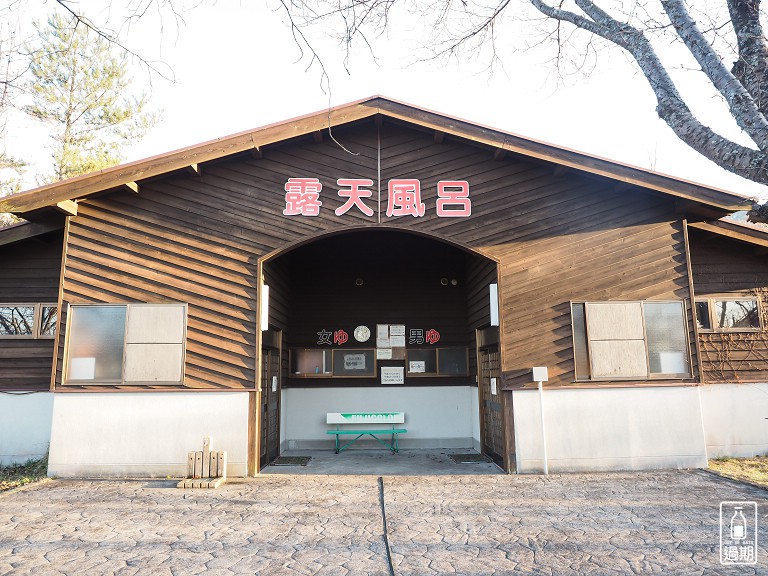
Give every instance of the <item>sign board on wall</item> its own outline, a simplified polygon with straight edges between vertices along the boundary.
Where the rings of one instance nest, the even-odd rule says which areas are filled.
[[[409,361],[409,373],[425,373],[426,363],[425,361]]]
[[[381,384],[404,384],[404,367],[381,367]]]
[[[387,360],[393,358],[393,352],[391,348],[377,348],[376,355],[377,360]]]
[[[365,370],[366,366],[364,354],[344,354],[344,371],[353,370]]]

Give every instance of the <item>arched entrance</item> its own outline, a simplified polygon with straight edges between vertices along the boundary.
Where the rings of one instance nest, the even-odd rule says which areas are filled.
[[[258,467],[263,468],[285,449],[331,449],[334,440],[327,436],[326,413],[356,411],[405,411],[408,433],[400,439],[402,448],[444,448],[481,451],[505,468],[506,454],[499,362],[498,327],[492,325],[491,286],[497,282],[497,262],[442,239],[386,227],[368,227],[319,237],[269,257],[261,263],[262,279],[269,297],[260,310],[262,327],[257,431]]]

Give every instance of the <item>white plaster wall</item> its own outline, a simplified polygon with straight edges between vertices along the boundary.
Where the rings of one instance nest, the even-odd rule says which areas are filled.
[[[544,390],[544,414],[550,472],[567,471],[592,471],[706,467],[707,463],[698,391],[696,387],[648,387],[560,390]],[[539,398],[537,390],[513,391],[513,403],[517,468],[518,472],[540,472],[544,469]]]
[[[53,394],[48,392],[41,392],[28,394],[0,393],[0,466],[16,463],[22,463],[32,458],[38,458],[44,456],[48,449],[51,431],[51,419],[53,400]]]
[[[709,458],[725,456],[747,457],[768,454],[768,398],[768,384],[743,384],[713,384],[700,387],[701,403],[705,429],[707,449]]]
[[[473,406],[472,395],[476,395],[476,389],[468,386],[402,387],[378,387],[352,388],[290,388],[283,391],[282,449],[333,449],[334,438],[327,434],[326,413],[331,412],[396,411],[405,413],[405,427],[409,433],[400,436],[400,447],[405,448],[473,448],[473,430],[479,427],[476,400]],[[360,439],[360,446],[376,446],[375,441],[364,442]]]
[[[479,415],[479,389],[476,387],[470,387],[469,390],[471,406],[470,410],[473,415],[472,426],[472,430],[473,448],[480,453],[481,449],[481,439]]]
[[[229,476],[245,476],[247,462],[248,392],[168,392],[124,393],[59,393],[54,395],[48,475],[64,477],[78,476],[177,477],[186,476],[188,451],[202,450],[203,436],[213,436],[214,450],[227,450]]]

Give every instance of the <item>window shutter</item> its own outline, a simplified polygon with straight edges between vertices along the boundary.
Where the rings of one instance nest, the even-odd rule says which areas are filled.
[[[158,305],[148,305],[132,304],[129,308],[127,321],[125,359],[125,383],[180,383],[183,379],[183,361],[185,326],[185,306],[180,304]]]
[[[587,333],[589,342],[591,369],[592,377],[598,379],[625,378],[637,378],[644,379],[648,377],[647,354],[644,330],[642,306],[640,302],[601,302],[586,304]]]

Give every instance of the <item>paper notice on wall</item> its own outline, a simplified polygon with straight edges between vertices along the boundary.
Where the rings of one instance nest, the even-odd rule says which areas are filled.
[[[344,354],[344,371],[357,370],[365,370],[366,367],[365,356],[364,354]]]
[[[404,384],[404,367],[381,367],[381,384]]]
[[[377,324],[377,334],[376,332],[377,339],[382,338],[388,338],[389,336],[389,325],[387,324]]]
[[[273,376],[272,379],[272,392],[277,392],[278,384],[278,378],[277,376]]]
[[[377,360],[385,360],[392,359],[393,354],[391,348],[377,348],[376,352],[376,356]]]
[[[425,369],[426,365],[425,361],[409,361],[409,373],[425,373]]]
[[[490,380],[490,386],[492,396],[497,394],[497,379],[493,376]]]
[[[391,344],[390,339],[389,337],[383,338],[378,338],[377,336],[376,343],[376,347],[379,348],[391,348]]]
[[[389,330],[389,337],[396,336],[405,336],[405,325],[390,325]]]
[[[391,347],[395,348],[396,347],[405,347],[406,344],[404,335],[393,335],[395,336],[390,336],[390,343]]]

